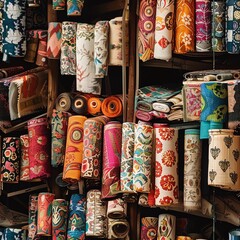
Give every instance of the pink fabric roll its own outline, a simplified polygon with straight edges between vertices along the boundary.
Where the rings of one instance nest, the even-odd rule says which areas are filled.
[[[20,181],[26,181],[30,180],[29,172],[30,168],[29,163],[29,139],[28,134],[25,134],[20,136],[21,151],[20,168]]]

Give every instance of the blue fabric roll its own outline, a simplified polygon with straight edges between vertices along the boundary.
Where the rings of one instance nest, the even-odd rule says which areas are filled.
[[[10,228],[6,228],[4,231],[4,239],[11,240],[26,240],[26,230],[20,229]]]

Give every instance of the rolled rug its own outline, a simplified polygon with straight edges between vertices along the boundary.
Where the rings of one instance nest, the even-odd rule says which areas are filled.
[[[141,239],[144,240],[157,240],[158,222],[158,218],[156,217],[142,217],[141,220]]]
[[[53,0],[52,4],[53,10],[57,10],[55,11],[61,10],[65,10],[66,4],[66,0]]]
[[[56,110],[64,112],[70,112],[73,110],[71,109],[73,98],[75,94],[69,92],[65,92],[60,94],[59,94],[56,99],[56,103],[55,104]]]
[[[162,238],[169,239],[175,239],[176,235],[176,218],[174,215],[168,214],[160,214],[158,218],[158,230],[157,239],[164,239]]]
[[[13,76],[17,74],[19,74],[23,72],[24,72],[24,67],[22,66],[13,66],[15,67],[0,68],[0,79],[1,79]]]
[[[38,201],[38,195],[31,195],[29,196],[28,213],[28,239],[31,240],[37,239],[36,233],[37,235],[37,219]]]
[[[27,44],[27,49],[26,53],[24,57],[24,61],[34,63],[36,58],[38,46],[39,39],[38,38],[38,31],[36,30],[28,30],[27,33],[27,40],[26,38]]]
[[[75,113],[79,115],[87,115],[88,113],[88,103],[87,105],[89,97],[88,96],[81,93],[77,93],[73,98],[72,101],[71,108],[73,111]]]
[[[101,107],[103,99],[104,98],[94,97],[90,97],[88,100],[88,104],[87,102],[88,108],[88,113],[94,116],[100,115],[102,114]]]
[[[67,0],[67,15],[70,16],[81,16],[82,10],[84,6],[84,0]]]
[[[102,113],[106,116],[112,118],[118,117],[122,115],[123,107],[121,98],[116,95],[111,96],[107,97],[103,100],[101,107]]]
[[[41,66],[47,66],[47,45],[48,35],[48,31],[46,30],[38,30],[38,37],[39,41],[38,44],[38,48],[36,60],[36,65]]]
[[[107,217],[113,219],[119,219],[126,218],[127,216],[127,203],[122,200],[121,198],[119,198],[112,200],[108,201],[107,206]]]
[[[20,164],[20,181],[26,181],[30,180],[30,170],[29,153],[29,138],[28,134],[25,134],[20,136],[21,153]]]
[[[128,221],[125,219],[114,219],[108,218],[108,239],[125,239],[128,235],[130,228]]]

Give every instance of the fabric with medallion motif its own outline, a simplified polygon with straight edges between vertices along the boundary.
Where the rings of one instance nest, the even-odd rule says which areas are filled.
[[[158,218],[156,217],[142,217],[141,220],[141,239],[144,240],[157,240],[158,222]]]

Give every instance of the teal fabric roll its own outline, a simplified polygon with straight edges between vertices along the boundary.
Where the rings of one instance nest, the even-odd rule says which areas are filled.
[[[4,238],[2,239],[14,240],[12,239],[25,240],[26,238],[26,230],[13,228],[6,228],[4,232]]]

